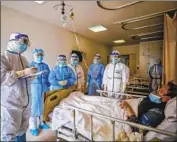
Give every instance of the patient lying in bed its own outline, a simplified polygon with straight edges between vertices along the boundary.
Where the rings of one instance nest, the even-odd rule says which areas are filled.
[[[146,97],[144,100],[140,98],[138,99],[130,99],[126,101],[129,105],[132,110],[133,113],[131,115],[127,115],[127,110],[126,112],[125,109],[121,109],[125,106],[117,100],[115,99],[96,96],[87,96],[80,92],[74,92],[70,94],[70,96],[62,100],[58,106],[54,109],[52,118],[52,129],[55,130],[62,127],[62,126],[66,126],[70,128],[73,128],[73,113],[71,108],[70,107],[72,106],[80,108],[104,115],[113,117],[119,119],[123,119],[125,120],[130,118],[128,117],[134,115],[139,121],[139,113],[144,112],[139,108],[143,108],[141,104],[145,105],[146,104],[142,102],[149,102]],[[94,117],[93,120],[93,132],[94,140],[97,141],[112,141],[112,125],[110,121],[109,120],[98,117]],[[115,123],[115,132],[116,140],[127,140],[142,141],[142,136],[138,133],[134,133],[134,130],[130,126],[123,124],[119,123]],[[76,111],[76,123],[77,131],[87,138],[90,138],[90,134],[91,130],[90,125],[90,116],[86,114]],[[165,96],[162,100],[170,100],[169,96],[165,92]],[[161,91],[160,89],[160,91],[161,96],[163,91],[164,93],[164,87]],[[167,86],[167,90],[171,91]],[[165,109],[165,105],[161,107]],[[153,108],[149,108],[148,110],[152,109]],[[145,106],[145,110],[147,109]],[[136,138],[134,137],[132,136],[136,136]],[[125,135],[126,132],[126,137]]]
[[[164,86],[155,93],[154,94],[150,94],[149,96],[142,100],[138,107],[138,116],[136,116],[131,107],[128,103],[127,101],[122,101],[120,105],[120,107],[126,110],[126,112],[127,120],[133,122],[142,124],[147,126],[156,127],[164,120],[165,116],[164,112],[165,110],[166,104],[170,102],[175,99],[177,98],[175,98],[177,95],[177,86],[171,82],[169,82],[168,85]],[[138,132],[140,131],[136,128],[132,128],[133,131]],[[176,108],[174,108],[171,110],[172,114],[174,109],[176,112]],[[145,134],[147,131],[142,132]]]
[[[52,123],[52,129],[55,130],[62,127],[62,126],[66,126],[70,128],[73,128],[73,114],[70,108],[70,106],[74,106],[80,108],[93,112],[112,117],[119,119],[126,119],[125,112],[124,110],[119,107],[120,103],[119,101],[115,99],[97,96],[87,96],[80,92],[74,92],[70,94],[70,96],[65,99],[62,100],[59,105],[55,108],[53,112]],[[93,119],[93,132],[94,140],[97,141],[112,141],[112,124],[109,120],[94,116]],[[88,114],[86,114],[76,111],[76,123],[77,131],[87,138],[90,138],[91,129],[90,124],[91,124],[90,117]],[[119,123],[115,123],[116,140],[120,140],[120,136],[122,131],[124,131],[128,134],[131,134],[132,130],[130,129],[132,128],[127,125]],[[136,107],[142,99],[134,99],[133,105]],[[138,141],[142,140],[141,135],[138,136],[140,137],[137,136]],[[129,139],[125,138],[126,142]]]

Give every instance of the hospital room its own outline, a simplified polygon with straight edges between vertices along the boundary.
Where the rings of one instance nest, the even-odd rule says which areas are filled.
[[[177,62],[177,1],[144,1],[134,0],[79,1],[75,0],[71,1],[7,1],[1,1],[1,117],[1,141],[14,141],[18,142],[35,141],[177,141]]]

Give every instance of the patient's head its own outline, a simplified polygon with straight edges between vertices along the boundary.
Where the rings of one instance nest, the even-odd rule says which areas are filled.
[[[177,85],[176,85],[172,82],[168,82],[168,84],[163,86],[163,87],[158,90],[157,91],[156,93],[152,93],[149,95],[149,99],[153,102],[155,103],[159,103],[159,104],[163,102],[167,102],[171,99],[177,96]]]
[[[164,86],[160,89],[158,90],[158,94],[161,98],[162,103],[163,102],[167,102],[171,99],[177,96],[177,85],[176,85],[172,82],[168,82],[168,84]]]

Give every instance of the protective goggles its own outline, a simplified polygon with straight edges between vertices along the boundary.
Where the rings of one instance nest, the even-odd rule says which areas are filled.
[[[58,56],[57,61],[66,61],[66,57],[59,57]]]
[[[39,52],[34,54],[36,56],[44,56],[44,53],[43,52]]]
[[[78,61],[80,59],[76,58],[72,58],[72,61]]]
[[[30,42],[28,38],[24,37],[21,37],[19,40],[20,44],[25,44],[29,46],[30,46]]]
[[[79,59],[78,56],[71,56],[71,59]]]
[[[98,60],[102,59],[99,57],[94,57],[94,59]]]
[[[112,55],[110,56],[111,60],[113,58],[119,58],[121,56],[117,55]]]

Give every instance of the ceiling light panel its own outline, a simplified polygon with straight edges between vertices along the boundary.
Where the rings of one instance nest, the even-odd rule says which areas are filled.
[[[101,25],[96,25],[98,26],[94,26],[89,28],[88,29],[94,32],[99,32],[108,30],[107,29],[107,28]]]
[[[46,1],[33,1],[39,4],[41,4],[45,2]]]
[[[120,40],[116,40],[112,42],[116,43],[125,43],[126,41],[122,39]]]

